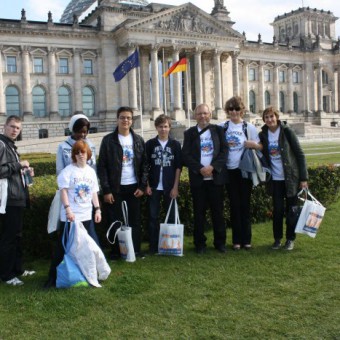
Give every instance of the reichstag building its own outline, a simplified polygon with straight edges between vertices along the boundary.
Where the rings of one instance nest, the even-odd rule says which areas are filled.
[[[215,119],[224,119],[223,105],[228,98],[234,95],[241,95],[246,105],[249,119],[257,120],[265,107],[271,105],[277,107],[287,119],[329,126],[331,121],[339,120],[340,100],[340,41],[336,38],[335,23],[338,18],[330,11],[306,7],[299,8],[277,16],[273,21],[273,42],[263,42],[260,34],[257,41],[249,41],[244,33],[236,31],[230,13],[222,0],[214,0],[212,13],[207,13],[191,3],[178,6],[149,3],[145,0],[124,1],[114,0],[72,0],[66,8],[59,23],[53,21],[53,13],[46,14],[46,21],[30,21],[23,9],[20,19],[0,19],[0,124],[11,114],[21,115],[24,121],[23,139],[64,135],[70,116],[76,113],[84,113],[90,118],[92,127],[99,132],[111,131],[116,122],[116,109],[123,105],[129,105],[136,111],[136,125],[142,116],[144,127],[153,126],[149,123],[163,111],[179,122],[184,122],[198,103],[206,102],[212,109]],[[132,69],[121,81],[116,83],[112,73],[120,63],[138,49],[140,67]],[[187,71],[173,74],[166,78],[162,76],[173,63],[184,57],[188,58]]]

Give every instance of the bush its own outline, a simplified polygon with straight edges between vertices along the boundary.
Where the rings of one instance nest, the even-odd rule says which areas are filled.
[[[51,241],[54,236],[49,236],[46,231],[49,207],[57,188],[55,172],[55,163],[53,162],[47,166],[54,169],[52,175],[37,176],[34,180],[34,185],[30,187],[31,203],[31,208],[25,210],[25,221],[24,236],[25,248],[28,253],[34,257],[49,256],[51,249]],[[340,179],[340,167],[330,166],[320,166],[320,167],[309,169],[310,179],[309,186],[313,195],[325,206],[335,201],[339,198]],[[179,190],[180,194],[178,201],[181,221],[184,225],[186,235],[191,235],[193,231],[193,209],[187,170],[184,168],[182,173],[180,186]],[[271,199],[267,194],[264,186],[257,186],[253,191],[251,201],[251,209],[252,223],[264,222],[272,217],[272,206]],[[142,200],[142,226],[144,239],[146,240],[148,236],[148,218],[147,199],[145,196]],[[103,221],[97,227],[98,235],[103,245],[108,245],[105,234],[108,227],[105,217],[105,212],[103,212]],[[230,227],[230,221],[229,201],[226,194],[225,205],[225,216],[227,223],[227,227]],[[38,174],[42,173],[49,162],[37,162],[35,166],[35,172]],[[208,216],[206,228],[210,228],[211,222]],[[165,212],[163,211],[161,219],[165,219]]]

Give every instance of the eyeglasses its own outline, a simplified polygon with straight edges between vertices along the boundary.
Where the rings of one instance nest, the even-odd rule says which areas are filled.
[[[203,116],[208,115],[211,113],[207,112],[197,112],[196,115],[198,116],[202,115],[201,116],[205,115]]]
[[[84,151],[80,150],[76,153],[74,154],[77,155],[85,154],[86,153],[85,149]]]
[[[132,119],[132,117],[123,116],[119,116],[119,120],[124,120],[131,121]]]
[[[239,111],[242,109],[239,107],[230,107],[229,106],[228,111],[235,111],[233,110],[238,111]]]

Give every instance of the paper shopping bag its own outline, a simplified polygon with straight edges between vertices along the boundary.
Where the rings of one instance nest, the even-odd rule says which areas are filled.
[[[313,197],[309,191],[306,194],[312,198],[312,200],[308,200],[306,199],[304,204],[298,221],[296,227],[295,232],[298,233],[305,234],[315,239],[316,234],[318,231],[324,215],[326,208],[322,206],[322,204]]]
[[[158,249],[158,253],[162,255],[166,255],[183,256],[184,227],[180,222],[178,212],[178,207],[176,199],[172,199],[166,217],[165,222],[160,224],[160,229]],[[168,221],[173,202],[175,205],[175,223],[171,224]]]

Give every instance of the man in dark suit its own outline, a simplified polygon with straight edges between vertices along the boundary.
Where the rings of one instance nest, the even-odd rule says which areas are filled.
[[[226,182],[226,176],[225,165],[227,152],[227,148],[222,127],[209,123],[212,115],[208,105],[204,104],[199,104],[195,110],[195,117],[197,125],[185,131],[182,152],[184,165],[188,167],[190,184],[193,202],[194,216],[194,242],[197,253],[201,254],[206,251],[206,237],[204,234],[204,227],[206,224],[206,212],[209,205],[210,208],[214,234],[214,245],[215,249],[222,253],[226,253],[226,229],[223,215],[224,205],[224,186]]]

